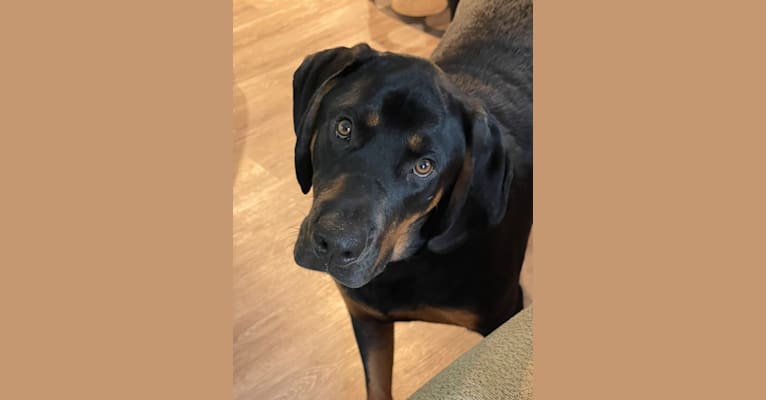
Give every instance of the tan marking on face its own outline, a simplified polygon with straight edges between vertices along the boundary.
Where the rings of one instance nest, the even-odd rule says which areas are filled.
[[[340,175],[335,179],[325,186],[321,188],[315,188],[314,207],[322,203],[335,198],[340,194],[347,179],[347,175]]]
[[[367,117],[366,122],[369,127],[374,127],[378,125],[380,121],[380,118],[378,113],[374,112],[370,112]]]
[[[443,189],[439,189],[424,211],[410,215],[394,225],[386,234],[381,246],[381,250],[375,263],[379,263],[384,255],[391,249],[391,260],[399,260],[403,258],[405,252],[409,247],[412,242],[412,235],[416,233],[413,228],[413,224],[422,217],[428,214],[438,204],[442,197],[443,193]]]
[[[478,316],[469,310],[452,308],[438,308],[430,306],[421,306],[414,309],[408,310],[394,310],[389,313],[390,317],[394,319],[407,319],[420,320],[430,322],[450,324],[464,327],[475,331],[478,324]]]
[[[412,134],[408,139],[408,145],[410,149],[411,150],[415,152],[421,151],[420,150],[423,144],[423,139],[420,135],[416,134]]]

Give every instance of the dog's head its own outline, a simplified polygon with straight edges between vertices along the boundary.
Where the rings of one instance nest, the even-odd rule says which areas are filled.
[[[426,244],[432,252],[443,253],[461,243],[472,229],[499,223],[504,216],[512,174],[512,162],[499,131],[490,123],[482,106],[469,100],[452,85],[438,67],[425,59],[375,51],[363,43],[351,48],[341,47],[323,51],[307,57],[293,76],[294,126],[297,137],[295,149],[295,169],[303,194],[315,187],[312,209],[302,223],[294,252],[296,263],[304,267],[329,272],[339,283],[352,288],[363,286],[383,271],[388,262],[406,259]]]

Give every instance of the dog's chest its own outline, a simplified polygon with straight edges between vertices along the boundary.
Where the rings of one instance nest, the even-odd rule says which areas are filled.
[[[398,263],[390,266],[390,270],[383,274],[380,280],[376,280],[364,287],[357,289],[341,288],[347,303],[358,312],[369,314],[380,319],[399,321],[418,320],[463,326],[473,330],[479,318],[477,306],[481,297],[481,276],[473,274],[466,268],[457,269],[449,265],[439,264],[426,264]]]
[[[469,329],[476,330],[481,316],[472,305],[472,299],[466,297],[461,301],[455,298],[445,301],[437,296],[428,296],[428,290],[411,292],[407,285],[401,285],[397,287],[390,287],[383,291],[379,286],[377,291],[353,291],[355,293],[343,292],[348,308],[357,314],[367,315],[381,320],[400,321],[410,321],[414,320],[462,326]]]

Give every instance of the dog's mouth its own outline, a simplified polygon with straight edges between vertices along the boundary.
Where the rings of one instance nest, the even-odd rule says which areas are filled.
[[[377,260],[377,254],[358,259],[352,262],[345,264],[331,264],[323,262],[315,257],[310,256],[301,255],[299,249],[299,244],[296,244],[296,251],[294,252],[296,264],[304,268],[328,273],[335,281],[349,288],[358,288],[364,286],[385,270],[386,260]],[[377,253],[377,251],[370,251],[370,253]]]
[[[344,266],[329,266],[327,272],[335,281],[344,286],[353,289],[361,287],[367,284],[384,271],[385,263],[368,263],[367,265],[355,262]]]

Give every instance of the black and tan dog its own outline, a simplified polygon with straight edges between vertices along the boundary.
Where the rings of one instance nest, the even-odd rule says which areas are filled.
[[[303,193],[314,187],[313,207],[303,223],[293,252],[298,265],[327,272],[335,279],[349,311],[365,371],[368,398],[390,398],[393,355],[393,321],[419,320],[456,324],[486,335],[523,308],[519,278],[532,220],[532,1],[462,0],[451,25],[430,60],[376,51],[364,44],[321,51],[306,58],[294,75],[295,170]]]

